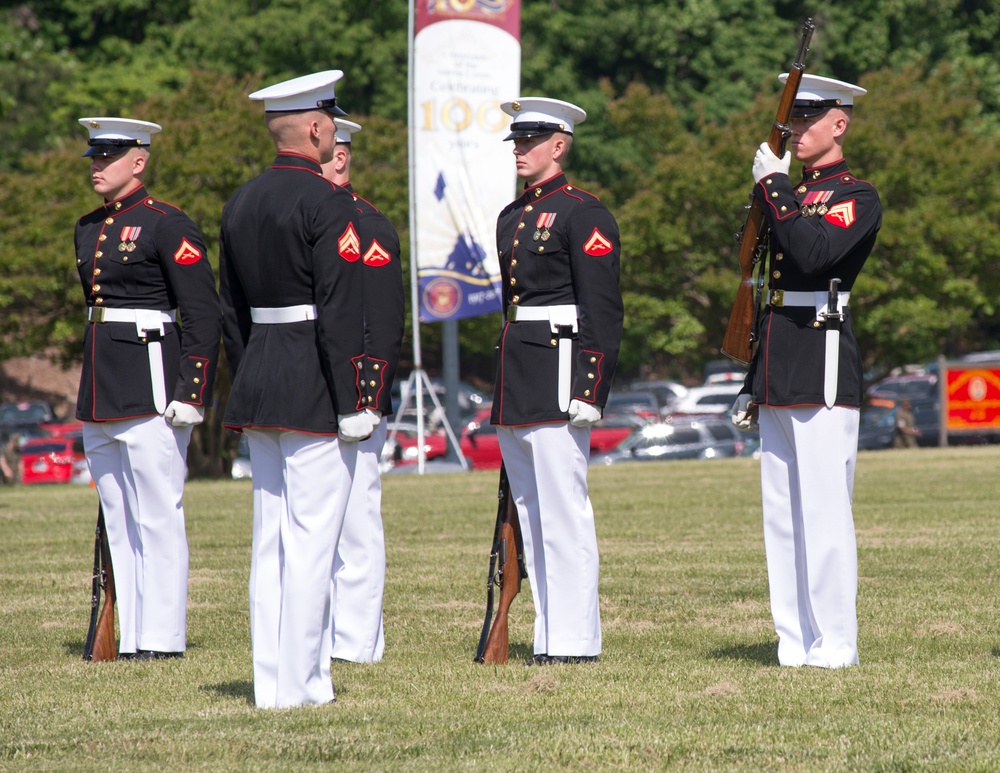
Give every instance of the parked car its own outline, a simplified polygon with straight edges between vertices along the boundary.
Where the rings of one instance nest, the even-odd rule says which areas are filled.
[[[89,474],[81,437],[65,436],[35,438],[29,439],[21,448],[21,481],[24,485],[49,483],[89,482]]]
[[[723,415],[728,413],[743,385],[741,380],[740,382],[731,382],[692,388],[672,406],[666,418],[682,416]]]
[[[879,398],[897,401],[904,399],[916,400],[936,396],[938,387],[938,376],[931,374],[922,374],[920,375],[904,375],[887,377],[877,382],[868,388],[867,392],[868,398]]]
[[[661,403],[656,393],[651,390],[625,390],[611,392],[605,405],[603,412],[605,416],[620,415],[634,415],[649,419],[656,419],[660,416]]]
[[[612,451],[592,457],[591,465],[610,465],[631,461],[652,461],[676,459],[704,459],[731,458],[742,454],[752,436],[737,429],[728,418],[707,417],[674,419],[664,422],[649,424],[637,430]]]
[[[625,384],[621,387],[622,391],[637,392],[652,392],[656,397],[661,412],[687,393],[688,387],[674,381],[659,380],[643,381],[636,380]],[[609,412],[605,410],[605,416]]]
[[[54,420],[54,415],[48,403],[40,401],[21,401],[0,404],[0,426],[29,425],[36,425]]]
[[[858,450],[878,450],[892,448],[897,433],[896,422],[896,414],[899,407],[894,404],[885,405],[876,403],[865,406],[861,409],[858,442]]]

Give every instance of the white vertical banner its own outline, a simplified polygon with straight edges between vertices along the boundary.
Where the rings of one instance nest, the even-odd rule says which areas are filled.
[[[414,256],[418,285],[419,320],[426,322],[465,318],[501,310],[495,228],[496,216],[515,196],[516,179],[511,143],[504,143],[510,121],[499,105],[520,95],[520,0],[415,0],[411,49],[410,97],[411,197]]]

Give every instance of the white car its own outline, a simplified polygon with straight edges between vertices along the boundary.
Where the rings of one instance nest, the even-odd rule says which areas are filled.
[[[728,413],[744,383],[740,381],[690,388],[685,396],[680,398],[670,407],[668,416],[672,417],[681,416],[711,415],[719,415]]]

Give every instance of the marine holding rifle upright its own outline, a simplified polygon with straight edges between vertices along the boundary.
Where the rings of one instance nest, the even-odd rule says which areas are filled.
[[[200,228],[181,209],[151,197],[144,186],[152,136],[162,130],[156,123],[123,118],[94,117],[79,119],[89,133],[90,181],[104,204],[78,221],[75,231],[76,262],[88,313],[76,417],[83,421],[84,452],[101,502],[111,554],[120,628],[119,659],[153,659],[181,657],[186,649],[186,612],[188,581],[188,553],[182,497],[185,483],[187,450],[193,426],[203,421],[205,406],[211,403],[221,332],[221,308]]]
[[[764,142],[753,161],[754,195],[760,203],[771,232],[766,297],[756,351],[742,392],[733,407],[733,422],[747,430],[759,419],[764,535],[772,614],[779,639],[778,658],[781,665],[836,668],[858,663],[856,602],[858,578],[852,499],[860,413],[863,396],[862,361],[852,327],[849,299],[852,287],[874,245],[882,221],[880,202],[873,185],[853,176],[843,155],[843,144],[852,121],[854,100],[867,92],[863,88],[830,78],[803,74],[792,110],[790,151],[779,159]],[[789,176],[791,154],[804,164],[801,180],[794,185]]]
[[[501,211],[496,228],[506,322],[500,335],[491,423],[498,425],[498,438],[523,536],[525,562],[535,607],[534,656],[528,664],[596,660],[602,648],[598,593],[599,563],[595,524],[587,487],[590,427],[601,418],[615,369],[622,331],[623,305],[618,283],[620,251],[618,225],[601,200],[569,184],[562,171],[573,140],[574,127],[587,117],[583,109],[555,99],[523,98],[501,106],[513,119],[507,140],[513,140],[517,174],[524,184],[524,193]]]

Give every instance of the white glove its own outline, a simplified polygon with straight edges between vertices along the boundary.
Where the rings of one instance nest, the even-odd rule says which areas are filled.
[[[756,430],[758,426],[758,420],[759,410],[758,405],[751,405],[751,395],[747,393],[741,393],[737,397],[735,402],[731,410],[731,418],[734,425],[739,429],[747,432]]]
[[[772,151],[767,142],[763,142],[755,155],[752,170],[753,179],[755,184],[768,175],[778,174],[789,175],[791,153],[786,150],[783,157],[779,159]]]
[[[369,409],[365,409],[365,413],[370,417],[372,432],[374,432],[381,424],[382,415],[379,410]]]
[[[593,405],[575,399],[570,402],[568,409],[569,420],[572,426],[580,428],[591,426],[601,419],[601,411]]]
[[[371,411],[363,411],[347,415],[338,415],[338,435],[341,440],[345,442],[357,442],[367,438],[372,434],[372,429]]]
[[[196,425],[202,423],[204,416],[204,408],[199,406],[184,403],[177,401],[171,401],[166,408],[163,415],[168,423],[177,428],[181,428]]]

